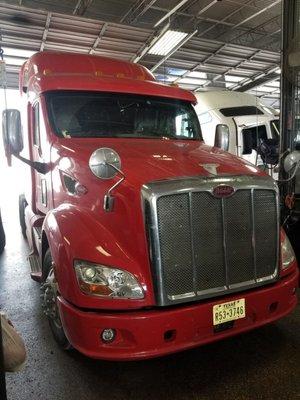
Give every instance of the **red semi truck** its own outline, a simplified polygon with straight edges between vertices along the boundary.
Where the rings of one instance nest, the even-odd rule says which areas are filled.
[[[196,102],[194,95],[177,87],[170,87],[156,82],[152,74],[144,66],[96,56],[45,52],[35,54],[23,66],[20,75],[20,90],[27,105],[27,126],[17,110],[6,110],[3,115],[3,130],[7,157],[14,155],[31,166],[30,191],[20,198],[20,219],[23,232],[27,237],[31,251],[29,257],[32,278],[42,283],[42,302],[55,338],[65,350],[71,346],[90,357],[114,360],[132,360],[164,355],[232,336],[277,320],[291,312],[295,306],[298,271],[294,255],[286,236],[279,226],[278,188],[272,179],[249,163],[217,148],[204,145],[199,124],[192,105]],[[19,154],[23,149],[21,130],[28,141],[28,158]],[[222,136],[222,126],[217,133]]]

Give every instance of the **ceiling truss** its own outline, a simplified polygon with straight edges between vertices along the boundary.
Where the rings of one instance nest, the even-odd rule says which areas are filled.
[[[107,56],[142,63],[155,73],[157,79],[167,82],[175,83],[187,89],[196,91],[221,89],[254,91],[256,87],[267,88],[266,92],[260,91],[257,95],[275,98],[279,96],[277,89],[271,90],[268,86],[273,79],[278,82],[279,76],[276,72],[280,64],[280,35],[281,29],[280,0],[180,0],[139,0],[113,0],[123,6],[118,15],[110,0],[101,0],[102,6],[92,0],[74,0],[71,8],[71,2],[43,0],[43,10],[38,10],[33,0],[17,0],[0,4],[0,25],[2,40],[1,44],[4,48],[37,51],[55,50],[60,51],[70,51]],[[189,35],[164,57],[149,55],[148,50],[168,28],[186,31]],[[16,86],[20,57],[15,56],[15,64],[7,62],[8,85]],[[57,12],[59,6],[64,8],[65,13]],[[97,18],[101,13],[108,18]],[[200,72],[202,77],[197,81]]]

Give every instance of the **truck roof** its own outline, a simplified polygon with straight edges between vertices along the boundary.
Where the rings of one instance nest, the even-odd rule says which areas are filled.
[[[255,106],[259,106],[263,105],[260,99],[252,94],[234,91],[214,91],[200,92],[196,94],[198,104],[198,108],[203,112],[215,109],[230,107]]]
[[[28,59],[21,68],[19,84],[21,93],[28,90],[33,92],[37,95],[44,92],[54,90],[77,90],[114,92],[140,94],[173,98],[184,100],[196,103],[196,98],[192,93],[177,87],[172,87],[156,82],[152,73],[145,67],[131,62],[118,60],[100,56],[72,53],[50,52],[38,52]]]

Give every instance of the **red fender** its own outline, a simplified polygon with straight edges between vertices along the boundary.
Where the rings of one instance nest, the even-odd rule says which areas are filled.
[[[95,218],[95,214],[86,209],[80,209],[76,206],[69,204],[65,204],[48,213],[44,221],[43,230],[47,237],[52,256],[55,266],[55,272],[57,279],[61,296],[73,304],[79,307],[89,308],[120,309],[131,309],[154,305],[154,301],[152,283],[149,263],[146,265],[142,265],[135,258],[135,254],[129,254],[121,243],[117,241],[115,237],[106,226],[104,226]],[[118,268],[126,270],[134,274],[144,289],[145,293],[145,298],[140,300],[116,299],[92,296],[87,295],[80,291],[77,281],[75,271],[73,265],[76,259],[84,260]],[[144,257],[144,264],[148,258]]]

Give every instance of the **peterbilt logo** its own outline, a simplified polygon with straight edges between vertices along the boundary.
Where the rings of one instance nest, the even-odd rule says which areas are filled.
[[[232,186],[226,185],[219,185],[214,188],[212,192],[213,196],[217,198],[224,198],[229,197],[234,194],[235,190]]]

